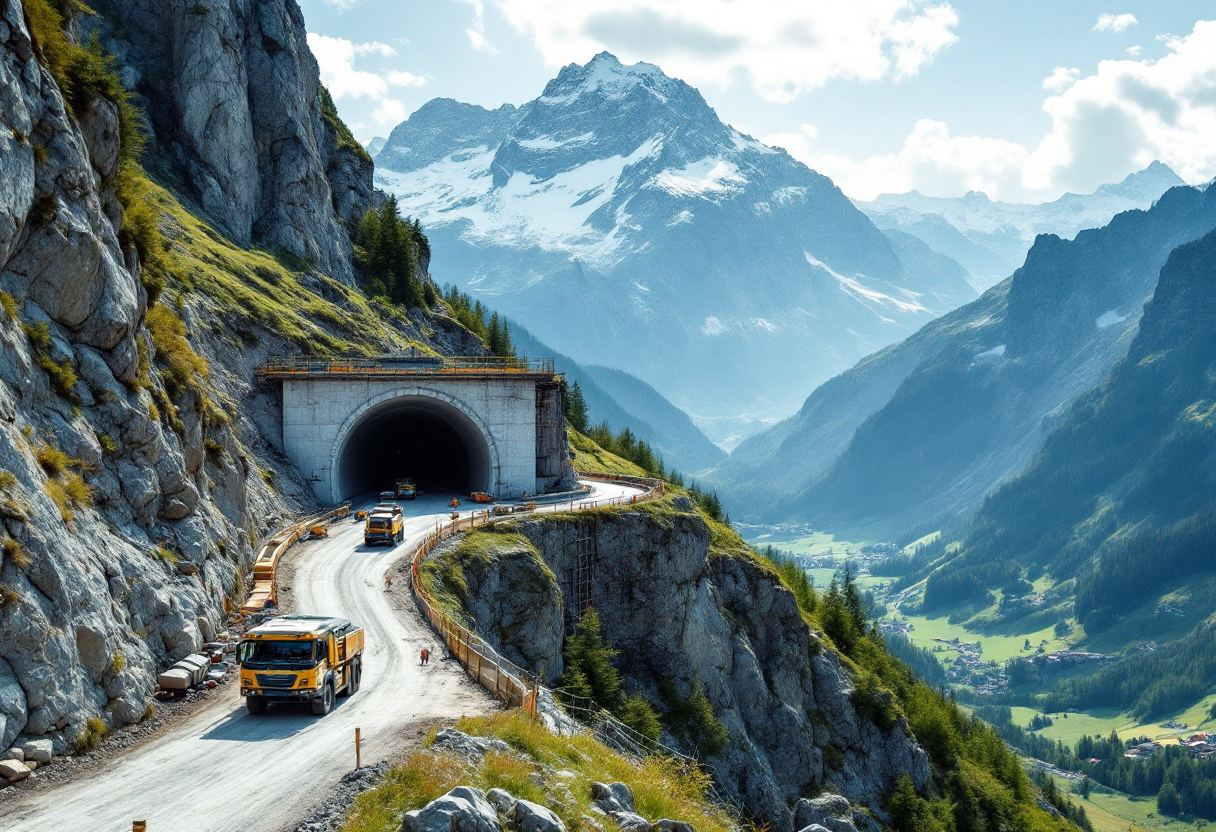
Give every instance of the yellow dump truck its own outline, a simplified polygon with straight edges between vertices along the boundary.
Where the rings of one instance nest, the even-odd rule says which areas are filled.
[[[382,503],[370,510],[365,520],[364,539],[365,545],[373,545],[383,543],[391,545],[401,543],[404,538],[403,526],[404,522],[402,509],[399,505]]]
[[[364,630],[341,618],[309,615],[289,615],[272,619],[247,632],[238,645],[241,693],[251,714],[262,714],[271,702],[310,702],[313,714],[322,715],[331,712],[337,695],[351,695],[358,690],[361,682]]]
[[[413,480],[408,478],[403,478],[396,481],[396,499],[412,500],[416,498],[416,486]]]

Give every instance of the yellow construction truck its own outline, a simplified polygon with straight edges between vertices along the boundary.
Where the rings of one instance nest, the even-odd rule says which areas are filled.
[[[401,507],[393,503],[382,503],[377,505],[369,511],[365,520],[364,539],[365,546],[383,543],[394,545],[402,542],[404,538],[404,519]]]
[[[358,690],[361,682],[364,630],[341,618],[309,615],[288,615],[272,619],[247,632],[238,645],[238,658],[240,665],[240,692],[245,698],[248,712],[255,715],[264,713],[268,704],[280,702],[310,702],[313,714],[322,715],[330,712],[338,695],[351,695]]]
[[[416,486],[413,480],[408,478],[401,478],[396,481],[395,487],[396,499],[412,500],[416,498]]]

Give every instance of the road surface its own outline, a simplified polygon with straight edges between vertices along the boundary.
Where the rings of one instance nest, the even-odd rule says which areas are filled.
[[[447,497],[424,497],[404,503],[406,544],[392,548],[369,548],[362,546],[362,524],[347,520],[334,521],[328,539],[300,544],[293,583],[296,611],[343,616],[366,627],[366,649],[361,691],[349,698],[341,698],[327,717],[313,717],[307,705],[273,705],[263,717],[247,714],[242,698],[225,699],[154,740],[107,763],[100,773],[4,803],[0,827],[7,832],[126,832],[134,819],[146,819],[148,832],[281,830],[290,829],[330,795],[340,777],[354,768],[354,730],[361,727],[365,764],[392,757],[407,745],[406,728],[427,721],[485,712],[494,707],[493,700],[470,680],[456,661],[438,661],[421,668],[417,656],[422,646],[437,646],[438,639],[410,604],[408,613],[395,612],[383,587],[385,572],[448,514]],[[639,492],[627,486],[592,482],[595,492],[586,499],[602,499]]]

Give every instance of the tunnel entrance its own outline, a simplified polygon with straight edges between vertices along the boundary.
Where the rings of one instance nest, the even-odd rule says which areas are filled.
[[[338,499],[343,499],[364,493],[393,489],[396,478],[411,477],[420,489],[453,491],[461,494],[491,490],[491,462],[489,449],[480,429],[468,416],[446,401],[422,396],[408,396],[382,403],[368,410],[351,429],[337,456]]]

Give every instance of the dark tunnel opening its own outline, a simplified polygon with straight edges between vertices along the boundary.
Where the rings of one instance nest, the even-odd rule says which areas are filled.
[[[489,490],[490,466],[489,451],[480,430],[467,416],[447,403],[425,397],[410,397],[387,402],[369,410],[351,431],[339,455],[338,466],[340,499],[374,491],[391,490],[397,478],[411,477],[420,489],[453,491],[462,494]]]

